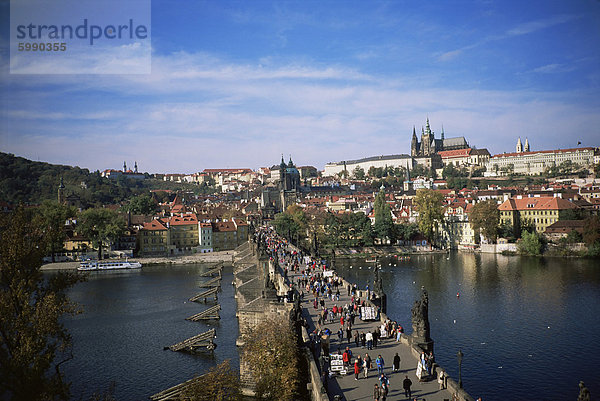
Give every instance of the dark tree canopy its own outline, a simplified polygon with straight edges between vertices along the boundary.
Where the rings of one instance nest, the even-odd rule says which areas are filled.
[[[70,359],[71,337],[60,321],[61,316],[68,313],[76,313],[76,306],[67,298],[66,291],[80,279],[78,275],[70,273],[58,273],[45,280],[40,271],[43,255],[47,247],[48,238],[34,219],[31,211],[19,206],[13,213],[0,215],[0,398],[12,400],[69,400],[69,383],[64,381],[60,371],[60,365]]]

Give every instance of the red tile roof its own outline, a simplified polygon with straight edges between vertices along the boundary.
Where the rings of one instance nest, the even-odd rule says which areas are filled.
[[[153,231],[160,230],[167,230],[167,228],[160,220],[156,219],[149,222],[143,224],[143,229],[146,230],[155,230]]]
[[[471,148],[466,148],[468,149],[457,149],[455,150],[441,151],[437,153],[443,158],[458,157],[463,157],[468,156],[471,152]]]
[[[501,211],[528,210],[556,210],[575,209],[578,207],[566,199],[555,197],[531,197],[519,199],[513,198],[507,200],[501,204],[498,208]]]
[[[172,225],[189,225],[198,224],[198,220],[195,214],[191,213],[193,214],[184,214],[182,217],[181,215],[177,216],[173,216],[168,219],[169,224]]]

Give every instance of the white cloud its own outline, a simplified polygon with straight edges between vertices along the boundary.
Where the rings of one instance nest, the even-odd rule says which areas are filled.
[[[422,125],[428,115],[438,136],[443,123],[447,137],[464,135],[472,145],[489,148],[492,153],[511,151],[517,136],[527,137],[535,150],[570,146],[568,141],[576,135],[586,136],[586,142],[593,142],[593,135],[587,127],[600,125],[594,102],[585,103],[586,94],[521,91],[451,90],[442,87],[428,88],[406,86],[411,77],[392,83],[382,77],[369,76],[343,66],[302,63],[280,64],[269,61],[262,65],[238,64],[220,60],[205,54],[176,53],[170,56],[155,56],[152,75],[76,76],[32,76],[30,80],[17,79],[18,87],[37,101],[29,103],[22,99],[4,112],[0,140],[4,150],[36,159],[79,165],[95,169],[116,168],[124,161],[137,161],[141,169],[153,172],[192,172],[211,167],[257,167],[277,163],[282,152],[301,164],[313,164],[320,168],[328,162],[381,154],[409,153],[412,125]],[[84,95],[81,101],[57,105],[51,96],[36,94],[36,90],[46,94],[48,84]],[[102,93],[104,97],[94,100],[95,93]],[[109,99],[119,99],[114,106]]]

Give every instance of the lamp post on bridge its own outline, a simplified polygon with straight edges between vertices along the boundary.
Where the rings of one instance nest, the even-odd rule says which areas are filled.
[[[459,379],[458,384],[459,388],[461,388],[463,387],[462,380],[462,373],[461,371],[463,355],[462,351],[459,349],[457,356],[459,368]]]

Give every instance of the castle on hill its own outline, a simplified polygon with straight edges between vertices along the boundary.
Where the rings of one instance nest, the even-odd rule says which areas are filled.
[[[415,127],[413,125],[413,131],[411,145],[411,156],[415,158],[422,157],[430,157],[440,152],[445,151],[461,149],[468,149],[469,145],[464,137],[445,138],[443,127],[442,126],[441,139],[436,139],[434,133],[430,127],[429,119],[427,117],[426,126],[422,127],[421,138],[420,142],[418,140]]]

